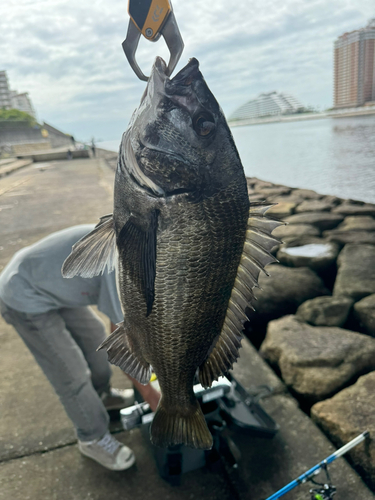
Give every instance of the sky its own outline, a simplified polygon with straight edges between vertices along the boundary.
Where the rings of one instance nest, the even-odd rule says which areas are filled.
[[[125,57],[121,45],[126,35],[128,23],[127,0],[5,0],[0,3],[0,70],[6,70],[11,88],[20,92],[28,92],[36,110],[39,121],[45,121],[68,133],[73,134],[77,140],[120,140],[133,111],[138,105],[145,86],[134,74]],[[303,103],[324,109],[332,106],[333,86],[333,42],[342,34],[365,26],[375,15],[374,0],[257,0],[237,2],[218,0],[206,4],[198,0],[173,0],[173,8],[185,45],[184,51],[174,74],[185,65],[190,57],[196,57],[200,62],[200,69],[213,93],[227,116],[244,103],[263,92],[277,91],[290,93]],[[150,70],[155,56],[159,55],[168,61],[169,53],[163,39],[156,43],[151,43],[142,38],[137,54],[138,63],[147,75]]]

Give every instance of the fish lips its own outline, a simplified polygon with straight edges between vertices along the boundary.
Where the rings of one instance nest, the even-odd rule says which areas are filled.
[[[151,102],[158,94],[161,98],[165,93],[165,82],[169,79],[166,73],[167,67],[165,62],[162,58],[158,56],[155,61],[152,67],[151,74],[148,81],[145,91],[141,99],[141,105],[147,98]]]
[[[157,56],[153,65],[148,83],[145,92],[142,97],[141,102],[144,100],[147,95],[151,98],[159,94],[161,98],[164,94],[173,95],[183,88],[189,86],[198,78],[203,78],[199,70],[199,61],[195,58],[191,58],[188,63],[176,76],[171,79],[166,75],[167,66],[164,60],[159,56]]]

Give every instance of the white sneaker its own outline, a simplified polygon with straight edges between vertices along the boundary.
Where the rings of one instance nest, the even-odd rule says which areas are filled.
[[[110,388],[108,392],[102,392],[101,397],[102,401],[107,411],[114,410],[120,410],[123,408],[130,406],[134,403],[134,389],[123,389]]]
[[[86,456],[94,460],[106,468],[112,470],[119,471],[126,470],[134,464],[135,458],[133,451],[129,448],[118,441],[107,431],[105,435],[102,438],[91,441],[82,441],[78,440],[78,446],[81,453]]]

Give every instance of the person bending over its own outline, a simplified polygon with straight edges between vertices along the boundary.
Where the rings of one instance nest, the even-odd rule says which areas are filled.
[[[115,439],[108,430],[109,418],[107,411],[118,409],[131,405],[134,400],[134,391],[114,389],[110,385],[111,371],[106,352],[96,350],[106,336],[105,326],[89,306],[94,305],[111,320],[111,330],[124,319],[117,292],[115,272],[108,273],[107,269],[103,274],[92,278],[75,277],[71,279],[64,279],[61,274],[61,267],[76,242],[93,229],[95,225],[79,225],[52,234],[36,243],[17,252],[0,275],[0,311],[6,322],[13,325],[52,385],[75,428],[80,452],[111,470],[125,470],[135,462],[134,452]],[[149,383],[146,387],[131,378],[134,386],[155,411],[160,395]]]

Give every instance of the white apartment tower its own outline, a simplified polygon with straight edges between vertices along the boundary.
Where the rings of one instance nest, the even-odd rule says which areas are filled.
[[[262,93],[256,98],[249,101],[236,110],[229,118],[229,120],[243,120],[264,117],[297,113],[305,110],[304,106],[294,97],[289,94],[276,92]]]

